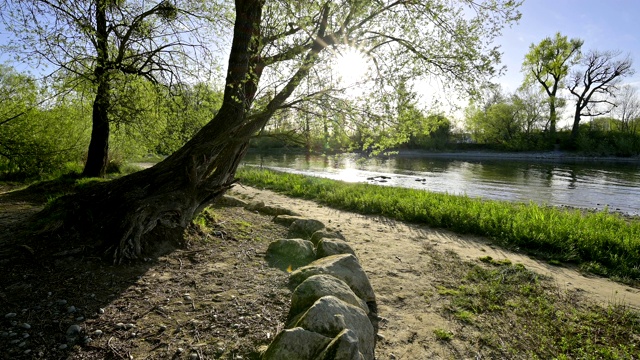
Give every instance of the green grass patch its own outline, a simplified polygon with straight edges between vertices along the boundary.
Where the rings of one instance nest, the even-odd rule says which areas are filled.
[[[602,212],[592,213],[541,206],[533,203],[526,204],[487,200],[411,189],[387,187],[367,184],[358,184],[252,168],[242,168],[237,175],[244,184],[266,188],[294,197],[309,199],[337,208],[365,214],[380,215],[403,221],[418,223],[463,233],[489,237],[499,244],[517,250],[525,250],[546,259],[579,264],[585,264],[584,269],[603,275],[616,277],[623,280],[640,281],[640,221],[630,221],[615,213]]]
[[[613,304],[606,307],[583,301],[579,297],[560,291],[549,280],[540,277],[520,264],[499,266],[465,262],[455,269],[457,274],[450,276],[453,282],[445,283],[446,287],[458,287],[457,291],[444,293],[448,301],[442,308],[444,312],[473,327],[477,327],[478,343],[485,347],[485,352],[500,358],[509,358],[517,354],[518,358],[547,359],[635,359],[640,350],[640,318],[639,313],[621,305]]]
[[[453,337],[453,333],[447,330],[441,329],[436,329],[433,331],[436,338],[437,339],[443,341],[450,341]]]

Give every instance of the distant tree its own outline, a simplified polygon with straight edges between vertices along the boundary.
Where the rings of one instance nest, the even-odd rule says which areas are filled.
[[[634,134],[638,132],[638,120],[640,117],[640,98],[636,87],[629,85],[623,85],[618,94],[616,102],[615,114],[621,123],[621,131]]]
[[[557,32],[553,38],[547,37],[537,44],[531,44],[522,66],[522,69],[525,74],[525,85],[536,83],[540,84],[548,97],[549,109],[549,132],[552,138],[555,137],[557,118],[558,96],[558,90],[562,88],[563,81],[569,73],[569,68],[578,61],[583,41],[579,39],[569,39]]]
[[[545,120],[544,112],[546,111],[549,103],[544,98],[541,92],[536,91],[531,87],[524,87],[519,89],[516,93],[512,95],[511,100],[514,106],[518,109],[518,113],[521,120],[522,130],[526,135],[530,135],[536,130],[547,130],[549,125],[548,119]]]
[[[572,75],[568,85],[568,89],[576,98],[574,118],[571,135],[571,139],[575,141],[579,132],[580,121],[582,116],[597,116],[608,114],[616,104],[613,101],[622,77],[628,76],[633,74],[632,61],[629,56],[616,60],[620,53],[612,52],[603,52],[592,50],[587,53],[581,61],[582,69],[575,71]]]
[[[113,83],[118,74],[134,75],[145,78],[152,82],[169,84],[188,70],[195,71],[198,65],[210,66],[210,61],[205,58],[207,51],[202,34],[210,28],[211,7],[219,6],[217,2],[183,1],[178,4],[168,0],[125,0],[121,1],[109,0],[1,0],[3,9],[0,17],[8,31],[12,32],[15,39],[7,49],[20,55],[19,60],[28,61],[38,64],[45,62],[64,72],[66,76],[75,75],[79,81],[89,81],[94,87],[94,95],[91,137],[83,176],[101,176],[105,173],[109,151],[110,117]]]

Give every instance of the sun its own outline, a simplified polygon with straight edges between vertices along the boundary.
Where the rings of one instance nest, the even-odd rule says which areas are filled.
[[[348,47],[337,53],[335,66],[335,70],[342,84],[348,86],[363,80],[369,69],[369,63],[362,52],[352,47]]]

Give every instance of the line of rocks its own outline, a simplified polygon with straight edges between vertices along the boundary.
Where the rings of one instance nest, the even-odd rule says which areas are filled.
[[[352,248],[339,232],[326,228],[324,224],[317,220],[305,218],[281,208],[266,206],[260,202],[245,204],[245,208],[267,214],[275,215],[274,222],[290,227],[287,238],[274,241],[268,246],[267,259],[270,265],[290,271],[289,284],[293,290],[290,309],[284,330],[277,335],[262,355],[262,360],[343,360],[373,360],[378,326],[377,306],[374,291]],[[239,199],[233,200],[227,199],[227,203],[241,204]]]

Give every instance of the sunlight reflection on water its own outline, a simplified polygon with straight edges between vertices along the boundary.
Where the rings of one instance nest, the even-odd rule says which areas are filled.
[[[601,209],[606,208],[640,216],[640,164],[580,163],[561,163],[492,160],[468,161],[419,157],[362,158],[354,154],[343,154],[334,156],[268,155],[248,154],[244,162],[249,165],[261,165],[272,169],[351,182],[363,182],[380,185],[411,188],[491,199],[525,202],[531,201],[542,204]]]

